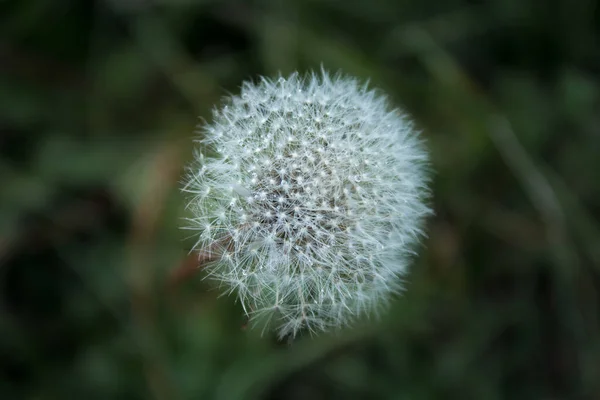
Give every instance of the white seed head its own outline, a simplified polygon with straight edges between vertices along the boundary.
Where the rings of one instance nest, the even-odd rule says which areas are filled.
[[[431,210],[426,206],[428,157],[411,122],[400,110],[390,108],[385,97],[352,79],[344,76],[332,77],[324,72],[303,79],[297,74],[275,80],[263,78],[257,83],[243,83],[241,95],[229,97],[224,107],[213,112],[213,122],[202,127],[202,144],[218,153],[218,157],[206,158],[199,154],[189,172],[184,190],[190,193],[191,228],[199,231],[197,249],[213,252],[215,261],[206,267],[208,273],[238,295],[247,314],[255,321],[263,319],[276,328],[280,336],[294,335],[302,329],[316,331],[339,327],[386,302],[390,294],[401,289],[401,280],[422,232],[422,221]]]

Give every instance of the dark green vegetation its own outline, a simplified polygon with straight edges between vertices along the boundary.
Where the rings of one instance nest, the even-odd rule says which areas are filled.
[[[4,0],[0,4],[0,391],[1,399],[180,399],[303,398],[476,399],[600,399],[600,8],[593,0],[495,0],[488,2],[457,0],[306,1],[116,0]],[[259,332],[242,330],[242,310],[232,297],[221,297],[200,274],[190,274],[173,287],[170,271],[185,271],[196,264],[186,256],[194,242],[181,227],[184,201],[178,189],[183,166],[191,158],[193,126],[228,92],[236,92],[243,79],[317,68],[321,65],[371,80],[414,116],[431,149],[435,174],[433,206],[436,214],[428,223],[429,235],[407,280],[407,291],[379,318],[336,334],[299,338],[290,348]]]

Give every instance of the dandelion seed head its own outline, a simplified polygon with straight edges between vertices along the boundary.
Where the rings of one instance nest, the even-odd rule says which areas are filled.
[[[274,80],[263,78],[257,83],[244,82],[240,95],[226,98],[226,106],[214,111],[212,123],[202,126],[202,144],[218,151],[218,157],[198,157],[190,169],[184,190],[190,194],[189,208],[194,215],[191,228],[199,230],[198,249],[213,248],[218,259],[206,268],[210,276],[235,289],[247,313],[255,320],[264,315],[280,336],[295,335],[302,329],[316,332],[346,325],[364,312],[378,307],[401,287],[400,277],[405,273],[415,246],[423,235],[422,222],[430,212],[425,202],[428,195],[427,154],[410,120],[400,110],[391,108],[385,96],[349,77],[331,76],[324,72],[303,78],[296,74]]]

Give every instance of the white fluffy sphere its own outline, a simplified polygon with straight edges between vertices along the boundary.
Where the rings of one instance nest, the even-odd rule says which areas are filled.
[[[401,280],[422,232],[423,218],[431,212],[425,203],[428,193],[427,165],[428,157],[411,122],[400,110],[390,108],[385,97],[352,79],[344,76],[332,77],[324,72],[301,79],[297,74],[275,80],[263,78],[257,83],[244,83],[240,95],[228,97],[225,107],[213,112],[213,122],[202,127],[204,148],[217,152],[217,157],[205,157],[199,153],[189,172],[184,190],[190,193],[190,227],[198,231],[197,249],[210,252],[214,260],[206,268],[209,274],[237,294],[251,320],[261,316],[283,336],[296,334],[301,329],[315,331],[342,326],[364,312],[372,310],[387,300],[390,294],[401,288]]]

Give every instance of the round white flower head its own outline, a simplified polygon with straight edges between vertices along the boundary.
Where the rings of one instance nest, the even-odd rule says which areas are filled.
[[[422,232],[422,221],[431,210],[426,206],[428,157],[411,122],[400,110],[390,108],[384,96],[351,78],[340,76],[332,77],[325,72],[302,78],[297,74],[275,80],[263,78],[257,83],[243,83],[241,95],[227,98],[225,107],[213,112],[213,122],[202,127],[204,147],[218,152],[218,157],[205,157],[199,153],[189,173],[184,190],[191,193],[191,228],[200,231],[196,249],[211,253],[213,261],[206,268],[210,275],[236,293],[252,321],[263,320],[276,328],[280,337],[296,335],[300,330],[317,331],[340,327],[387,301],[390,294],[401,289],[401,278]]]

